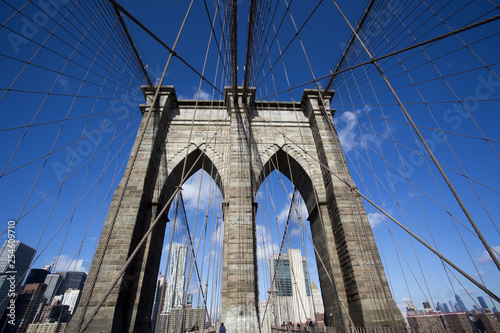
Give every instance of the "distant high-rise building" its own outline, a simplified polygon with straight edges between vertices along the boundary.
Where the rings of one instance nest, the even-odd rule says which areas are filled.
[[[72,315],[77,306],[80,299],[81,293],[83,291],[76,289],[68,289],[64,294],[62,302],[62,305],[68,305],[69,307],[69,311]]]
[[[498,319],[499,318],[496,318],[494,314],[490,313],[479,313],[474,315],[474,317],[476,324],[481,332],[500,332],[500,323]]]
[[[457,312],[457,310],[454,305],[452,301],[450,299],[449,303],[450,307],[450,311],[453,312]]]
[[[167,288],[164,302],[163,311],[168,312],[174,308],[181,308],[184,295],[186,279],[187,252],[188,248],[184,245],[176,243],[172,245],[169,267]]]
[[[62,322],[66,323],[70,320],[71,316],[68,305],[62,305],[46,305],[43,309],[39,318],[39,323],[45,323]]]
[[[273,312],[272,306],[266,299],[265,301],[259,302],[259,310],[261,318],[260,317],[261,322],[260,333],[271,333],[272,329],[271,328],[274,324],[274,326],[278,326],[278,323],[273,323],[273,317],[271,313]]]
[[[162,276],[158,277],[155,295],[151,320],[152,326],[152,333],[154,333],[156,329],[156,325],[158,317],[159,312],[160,314],[161,306],[161,296],[165,281],[165,275],[160,275]]]
[[[66,327],[66,323],[58,322],[53,322],[51,323],[41,323],[29,324],[26,333],[62,333],[64,332]]]
[[[450,313],[450,311],[447,304],[445,303],[442,304],[442,305],[444,309],[445,314],[446,313]]]
[[[84,285],[87,278],[87,274],[85,272],[70,271],[66,272],[59,272],[56,274],[62,276],[63,280],[56,292],[55,295],[61,295],[65,293],[68,289],[72,289],[83,290]]]
[[[467,309],[465,305],[459,296],[455,294],[455,297],[458,305],[457,310],[462,311],[467,311]]]
[[[59,287],[62,283],[62,276],[58,274],[48,274],[46,277],[44,282],[47,286],[46,292],[45,293],[45,297],[47,301],[47,304],[52,304],[52,300],[55,295],[55,293]]]
[[[162,333],[166,332],[181,333],[188,331],[199,331],[204,328],[206,317],[206,310],[203,308],[192,308],[190,304],[189,304],[181,308],[171,308],[169,313],[163,311],[160,315],[158,326],[156,330],[157,332]]]
[[[16,307],[16,328],[15,332],[22,333],[20,332],[25,332],[29,324],[33,322],[38,315],[41,314],[42,307],[44,302],[44,294],[47,286],[43,283],[39,283],[37,284],[28,284],[23,287],[16,299],[15,305]]]
[[[409,312],[415,312],[417,311],[417,307],[413,305],[414,304],[410,301],[408,301],[407,304],[406,310]]]
[[[465,313],[435,314],[424,313],[424,314],[407,315],[407,319],[410,326],[415,332],[455,332],[472,333],[474,332],[469,319]]]
[[[445,328],[443,323],[439,315],[433,315],[425,314],[419,315],[415,314],[407,315],[407,320],[409,325],[414,331],[419,332],[442,332]]]
[[[24,279],[26,273],[36,252],[36,250],[25,244],[18,241],[5,241],[5,242],[0,251],[0,277],[0,317],[3,315],[10,302],[10,298],[11,281],[16,294],[22,286],[22,279]],[[9,259],[12,254],[15,258],[15,262]],[[16,273],[9,274],[9,272],[14,272]]]
[[[482,296],[478,296],[477,298],[480,305],[481,309],[488,309],[489,311],[489,308],[486,303],[483,297]]]
[[[50,273],[47,271],[48,270],[35,268],[30,270],[26,279],[25,284],[44,283],[46,276]]]
[[[444,313],[445,313],[445,312],[444,308],[442,304],[439,303],[441,302],[437,302],[436,307],[436,311],[438,311]]]
[[[313,281],[311,285],[311,289],[314,307],[314,312],[317,314],[324,314],[324,306],[320,289],[319,289]],[[310,319],[314,320],[314,317]]]
[[[440,315],[440,316],[445,327],[445,332],[450,332],[473,333],[474,331],[471,323],[467,314],[463,313],[455,313],[451,314],[444,314]]]
[[[62,304],[62,302],[64,295],[58,295],[54,296],[51,302],[51,305],[57,305]]]
[[[433,310],[430,304],[430,302],[426,301],[424,302],[423,303],[424,311],[429,312],[431,312]]]
[[[315,318],[309,276],[306,261],[299,249],[288,249],[287,254],[275,255],[270,258],[270,268],[272,287],[277,290],[275,294],[277,307],[280,310],[274,315],[278,317],[278,322],[305,322],[309,319]]]

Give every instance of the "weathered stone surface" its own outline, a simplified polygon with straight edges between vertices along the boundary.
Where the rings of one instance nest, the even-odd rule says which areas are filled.
[[[168,202],[176,187],[201,168],[207,171],[219,186],[224,196],[224,248],[222,302],[222,318],[229,332],[259,332],[259,318],[255,216],[256,212],[255,195],[262,182],[271,171],[278,170],[291,180],[300,192],[308,209],[313,241],[318,253],[316,257],[327,325],[348,328],[351,320],[356,326],[369,328],[392,327],[398,329],[402,327],[402,318],[392,298],[362,201],[345,183],[353,185],[337,135],[329,123],[331,116],[327,100],[323,111],[318,93],[313,90],[305,90],[301,103],[281,102],[253,102],[253,89],[245,103],[240,89],[234,104],[232,90],[227,88],[225,101],[177,101],[173,87],[163,86],[160,101],[155,109],[140,146],[137,138],[134,148],[139,148],[135,163],[129,162],[127,169],[133,169],[128,180],[122,180],[115,193],[79,307],[66,331],[75,333],[79,324],[87,319],[159,212]],[[165,219],[157,225],[144,246],[118,283],[88,328],[86,332],[147,332],[150,326],[151,309],[166,223]],[[152,100],[153,88],[144,87],[147,102]],[[125,196],[119,199],[125,185]],[[146,125],[145,115],[140,128]],[[324,97],[331,99],[331,92]]]

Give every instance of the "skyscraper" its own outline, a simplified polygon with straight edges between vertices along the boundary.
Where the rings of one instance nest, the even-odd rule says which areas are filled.
[[[68,289],[72,289],[83,290],[83,289],[87,276],[86,272],[70,271],[67,272],[59,272],[56,274],[62,276],[63,280],[56,292],[55,295],[61,295],[65,293]]]
[[[64,294],[63,298],[62,305],[68,305],[69,307],[69,311],[72,315],[77,306],[80,299],[81,294],[81,290],[75,289],[68,289]]]
[[[22,284],[22,279],[24,278],[27,271],[36,252],[36,250],[25,244],[18,241],[7,240],[0,251],[0,272],[3,273],[0,277],[0,318],[5,311],[10,301],[9,293],[10,293],[11,281],[15,293],[18,292]],[[15,259],[15,263],[8,259],[12,256],[13,255]],[[10,275],[9,272],[16,272]]]
[[[58,274],[48,274],[46,277],[44,282],[47,286],[46,292],[45,293],[45,297],[47,300],[47,304],[52,304],[52,300],[57,290],[62,283],[62,278],[63,277]]]
[[[455,294],[455,297],[457,301],[458,307],[457,311],[463,311],[463,312],[467,311],[467,309],[465,305],[459,296]]]
[[[25,284],[42,283],[44,283],[46,277],[49,273],[50,272],[44,269],[35,268],[30,270],[26,279]]]
[[[442,305],[444,309],[445,314],[446,313],[450,313],[450,311],[447,304],[445,303],[442,304]]]
[[[30,323],[32,323],[36,316],[41,313],[41,308],[43,305],[44,298],[44,294],[47,286],[43,283],[37,283],[35,284],[29,284],[25,285],[21,291],[16,299],[16,320],[15,331],[20,333],[25,331]]]
[[[279,312],[274,315],[278,317],[278,322],[303,322],[315,318],[313,302],[307,267],[305,259],[301,254],[301,250],[297,249],[288,249],[287,254],[275,255],[270,259],[271,277],[272,285],[276,291],[275,295],[276,299],[275,302],[278,306]]]
[[[163,311],[168,312],[174,308],[181,308],[184,294],[186,279],[185,272],[186,274],[187,254],[187,246],[177,243],[172,245],[170,260],[166,295],[165,297]]]
[[[311,287],[312,294],[314,307],[314,312],[317,314],[324,314],[324,306],[322,298],[321,292],[314,282],[313,280]]]
[[[484,309],[489,309],[483,297],[482,296],[478,296],[477,298],[479,302],[481,310]]]
[[[155,296],[151,320],[152,324],[152,332],[154,333],[156,329],[156,325],[158,317],[159,312],[160,314],[161,306],[161,296],[162,292],[165,282],[165,275],[160,275],[162,276],[158,277]]]
[[[449,299],[450,311],[452,312],[456,312],[457,310],[454,305],[452,301],[450,300]]]

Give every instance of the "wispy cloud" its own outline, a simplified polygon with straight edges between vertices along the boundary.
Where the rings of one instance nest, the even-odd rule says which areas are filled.
[[[478,271],[478,272],[474,274],[474,277],[477,278],[484,275],[485,272],[481,270]]]
[[[270,234],[267,229],[267,228],[261,225],[256,225],[257,247],[257,256],[259,261],[267,260],[274,254],[279,253],[279,246],[273,243]]]
[[[491,257],[487,251],[485,249],[483,253],[478,259],[477,257],[477,262],[480,264],[484,264],[489,263],[493,261]],[[496,258],[498,258],[500,257],[499,252],[500,254],[500,246],[493,246],[492,248],[495,253],[496,251]]]
[[[194,91],[192,95],[179,94],[179,99],[196,100],[196,99],[203,100],[210,100],[211,98],[211,94],[208,92],[202,89],[200,89],[198,98],[198,89],[194,87],[193,86],[193,91]]]
[[[373,108],[369,105],[365,105],[363,108],[352,111],[345,111],[334,118],[334,122],[337,129],[338,136],[345,153],[349,152],[356,148],[372,144],[377,144],[382,140],[378,140],[375,134],[367,129],[373,127],[369,123],[363,124],[359,123],[359,115],[368,114]],[[391,129],[387,123],[382,123],[382,129],[373,129],[381,134],[380,135],[385,137],[389,136]],[[366,128],[359,127],[361,125]]]
[[[305,221],[309,215],[306,205],[304,201],[301,197],[296,198],[294,206],[290,206],[291,204],[293,192],[288,192],[287,199],[281,210],[277,215],[278,222],[281,224],[285,223],[287,219],[291,208],[293,214],[298,214],[303,221]]]
[[[224,235],[224,221],[221,219],[219,219],[219,223],[216,229],[212,234],[211,241],[217,246],[222,246]]]
[[[219,198],[216,194],[220,193],[219,189],[211,177],[204,171],[200,170],[188,179],[182,186],[182,194],[186,208],[187,209],[193,209],[205,207],[206,208],[209,203],[210,199],[214,202],[215,198]]]
[[[371,212],[367,214],[370,225],[373,228],[377,228],[375,227],[384,221],[384,219],[385,215],[380,212],[371,213]]]
[[[405,310],[407,303],[411,301],[411,299],[407,297],[402,297],[404,298],[401,298],[396,301],[397,303],[398,308]]]
[[[57,78],[57,83],[61,85],[64,90],[68,90],[70,86],[69,80],[65,77],[63,76],[59,76],[58,80]]]
[[[91,262],[89,260],[77,259],[79,260],[74,260],[67,255],[60,255],[59,257],[55,257],[51,258],[49,263],[50,265],[55,264],[55,266],[52,271],[55,272],[78,271],[81,272],[88,272],[88,266]]]

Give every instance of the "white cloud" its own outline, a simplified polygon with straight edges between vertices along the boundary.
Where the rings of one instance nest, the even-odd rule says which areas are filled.
[[[304,201],[297,192],[298,198],[295,199],[296,204],[291,207],[292,192],[289,192],[287,198],[287,200],[282,209],[277,215],[278,222],[281,224],[285,223],[288,217],[288,213],[290,212],[290,207],[292,210],[292,214],[298,214],[303,222],[307,219],[309,215],[308,212],[307,207]]]
[[[367,214],[370,225],[372,228],[376,228],[376,226],[384,221],[385,215],[380,212],[371,213],[371,212]]]
[[[211,177],[204,170],[199,170],[185,182],[182,186],[182,194],[184,201],[186,209],[206,208],[209,203],[210,198],[213,203],[218,196],[217,193],[220,192],[217,186]],[[199,198],[199,205],[198,202],[198,196]]]
[[[372,109],[371,105],[366,105],[361,109],[357,109],[354,111],[345,111],[334,119],[335,126],[337,129],[339,139],[343,148],[346,153],[356,148],[371,144],[378,144],[382,141],[377,139],[377,135],[367,129],[372,127],[369,123],[361,125],[366,128],[360,127],[359,119],[358,115],[369,113]],[[391,134],[391,129],[387,123],[382,123],[382,129],[380,130],[374,129],[382,136],[387,137]]]
[[[189,95],[179,94],[178,98],[182,100],[182,99],[189,100],[196,100],[197,98],[200,100],[210,100],[211,98],[211,94],[208,92],[202,89],[200,89],[198,98],[198,89],[194,87],[192,88],[194,91],[192,95]]]
[[[69,80],[65,77],[63,76],[59,76],[58,80],[57,78],[57,83],[58,83],[62,86],[64,90],[68,90],[70,86]]]
[[[54,272],[62,272],[71,271],[88,272],[88,264],[90,264],[90,261],[81,259],[76,260],[71,258],[67,255],[61,255],[58,257],[53,257],[50,261],[49,265],[55,264],[55,267],[51,270]]]
[[[214,244],[214,246],[222,246],[224,235],[224,224],[223,220],[219,219],[219,224],[214,232],[212,233],[211,240]]]
[[[274,254],[278,253],[279,249],[278,245],[273,243],[270,234],[265,227],[261,225],[256,225],[257,247],[257,256],[259,261],[267,260]]]
[[[417,197],[422,195],[422,193],[417,191],[413,192],[415,191],[409,191],[408,194],[409,198],[413,199]]]
[[[411,301],[411,299],[407,297],[402,297],[404,298],[401,298],[396,301],[397,303],[398,308],[402,309],[402,310],[406,311],[406,306],[408,305],[407,303]]]
[[[354,149],[354,139],[357,139],[352,132],[358,123],[356,113],[347,111],[342,114],[342,121],[338,120],[340,118],[335,118],[334,122],[338,130],[338,136],[342,146],[346,153]]]
[[[201,89],[199,95],[199,99],[202,100],[209,100],[211,97],[211,95],[207,92]]]
[[[485,264],[493,261],[490,255],[489,254],[485,249],[483,253],[478,259],[477,257],[477,262],[480,264]],[[500,254],[500,246],[493,246],[492,248],[495,253],[496,251],[496,257],[498,258],[500,257],[499,252]]]
[[[290,208],[290,203],[288,202],[287,204],[283,206],[282,210],[277,215],[278,222],[280,225],[286,222],[288,216],[289,206]]]

